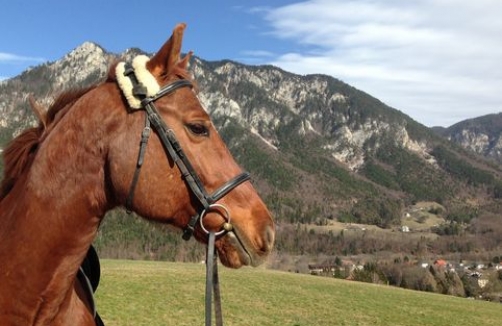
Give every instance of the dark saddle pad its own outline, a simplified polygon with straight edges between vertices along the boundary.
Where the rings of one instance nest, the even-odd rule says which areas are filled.
[[[95,305],[93,293],[95,292],[98,287],[101,275],[99,258],[95,249],[92,245],[91,245],[84,260],[81,265],[78,275],[79,280],[84,288],[88,290],[88,295],[92,305],[96,324],[96,326],[104,326],[103,322],[96,310]]]
[[[83,262],[81,267],[85,275],[89,280],[92,287],[93,292],[95,292],[99,284],[101,274],[99,258],[95,249],[92,245],[91,245]]]

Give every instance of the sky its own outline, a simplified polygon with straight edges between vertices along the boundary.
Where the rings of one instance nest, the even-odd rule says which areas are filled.
[[[403,112],[424,125],[448,127],[459,121],[502,111],[502,1],[498,0],[277,0],[222,0],[184,1],[154,0],[129,1],[109,0],[83,0],[79,1],[59,0],[0,0],[0,80],[16,76],[29,67],[59,59],[85,41],[96,42],[108,51],[118,53],[134,46],[148,52],[155,52],[170,35],[175,24],[179,22],[187,23],[183,44],[183,52],[193,50],[196,55],[206,60],[229,59],[251,65],[270,64],[297,74],[326,74],[343,81],[377,98],[384,103]]]

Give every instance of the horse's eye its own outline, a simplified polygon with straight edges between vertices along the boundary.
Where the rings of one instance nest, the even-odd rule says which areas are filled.
[[[201,136],[209,136],[209,131],[207,127],[203,124],[199,123],[189,123],[188,125],[187,123],[187,127],[194,135]]]

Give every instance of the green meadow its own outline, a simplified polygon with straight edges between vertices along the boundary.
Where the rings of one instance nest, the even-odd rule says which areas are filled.
[[[411,326],[424,325],[487,326],[502,324],[502,304],[400,289],[393,287],[354,282],[329,278],[261,269],[245,268],[234,270],[220,267],[220,276],[224,323],[229,326],[268,325],[308,326],[313,325],[407,325]],[[96,295],[97,308],[107,326],[204,325],[204,302],[205,266],[201,264],[113,260],[103,260],[101,282]]]

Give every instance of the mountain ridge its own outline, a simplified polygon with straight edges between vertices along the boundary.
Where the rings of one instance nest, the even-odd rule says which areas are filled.
[[[300,76],[273,66],[250,66],[228,60],[209,62],[194,56],[190,68],[196,79],[200,90],[199,96],[237,160],[253,173],[257,185],[280,220],[292,223],[326,223],[333,220],[367,223],[388,227],[399,224],[404,208],[418,201],[435,201],[447,208],[444,217],[466,206],[487,207],[499,199],[501,168],[485,161],[482,157],[470,154],[398,110],[391,108],[372,96],[330,76],[319,74]],[[33,94],[42,105],[48,106],[53,99],[50,95],[65,89],[89,85],[105,78],[111,63],[121,58],[129,59],[143,51],[132,47],[120,54],[110,53],[95,43],[86,42],[58,60],[40,65],[0,84],[0,145],[5,143],[22,129],[37,123],[26,102],[28,94]]]
[[[434,129],[438,134],[463,147],[477,154],[492,160],[498,163],[502,163],[502,113],[494,113],[459,122],[447,128],[439,129]]]

